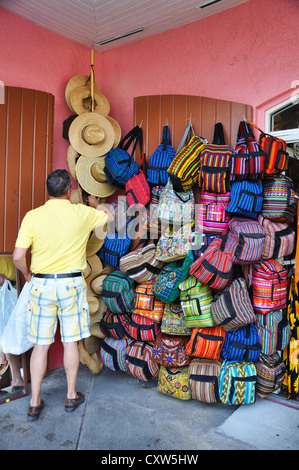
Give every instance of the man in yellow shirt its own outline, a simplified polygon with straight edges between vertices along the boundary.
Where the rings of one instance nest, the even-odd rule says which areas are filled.
[[[76,390],[79,362],[78,341],[89,336],[89,313],[86,292],[86,284],[82,273],[86,267],[86,245],[91,232],[97,227],[97,236],[104,239],[106,224],[114,219],[112,214],[103,207],[94,196],[89,196],[89,206],[81,204],[72,204],[69,200],[71,192],[71,182],[69,173],[65,170],[55,170],[47,177],[47,187],[49,199],[44,205],[28,212],[22,222],[15,245],[13,259],[16,266],[22,273],[27,282],[32,281],[27,315],[27,322],[29,329],[29,340],[35,344],[30,361],[31,383],[32,394],[27,416],[28,420],[33,421],[37,419],[44,404],[40,396],[42,381],[47,367],[47,355],[50,344],[54,341],[58,317],[60,324],[61,339],[64,347],[64,364],[67,381],[67,396],[65,406],[65,411],[74,411],[84,400],[84,396]],[[31,247],[31,265],[27,266],[26,253]]]

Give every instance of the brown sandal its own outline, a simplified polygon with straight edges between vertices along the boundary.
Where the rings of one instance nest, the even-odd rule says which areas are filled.
[[[42,409],[43,409],[44,405],[44,403],[42,399],[40,405],[36,406],[30,406],[29,404],[29,407],[27,415],[27,420],[30,421],[36,421],[38,418]]]
[[[84,402],[85,398],[84,395],[79,392],[77,392],[77,398],[72,399],[68,399],[67,397],[65,404],[65,411],[67,412],[71,412],[73,411]]]

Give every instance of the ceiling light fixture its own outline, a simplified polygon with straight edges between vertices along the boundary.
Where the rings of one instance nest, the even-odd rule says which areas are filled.
[[[209,0],[207,1],[206,1],[196,6],[195,8],[199,8],[203,9],[217,3],[221,2],[223,0]]]
[[[96,45],[103,45],[119,40],[127,37],[138,33],[146,30],[146,28],[140,28],[133,30],[123,34],[107,39],[97,42]]]

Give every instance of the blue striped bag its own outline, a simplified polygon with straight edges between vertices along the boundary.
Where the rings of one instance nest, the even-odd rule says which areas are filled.
[[[115,233],[108,233],[105,238],[104,242],[97,254],[102,261],[106,264],[113,267],[118,268],[120,263],[120,259],[129,252],[131,245],[132,240],[128,233],[125,229]]]
[[[106,276],[103,282],[103,288],[101,296],[107,307],[110,312],[122,314],[129,313],[133,311],[134,305],[134,294],[135,296],[134,282],[126,275],[118,271],[114,271]]]
[[[260,260],[264,249],[265,237],[263,228],[258,221],[252,219],[233,217],[228,224],[229,230],[227,237],[226,250],[230,252],[233,259],[233,264],[248,264]]]
[[[219,387],[219,396],[222,403],[226,405],[242,405],[255,403],[256,399],[256,392],[257,372],[254,363],[249,361],[241,362],[231,361],[225,360],[222,364],[220,372]]]
[[[163,135],[161,144],[157,148],[150,157],[149,161],[149,165],[147,167],[147,179],[150,184],[155,185],[165,185],[168,181],[168,177],[167,170],[175,156],[175,151],[171,144],[169,127],[164,125],[163,131]]]
[[[243,361],[256,362],[260,355],[262,348],[257,330],[255,323],[250,324],[233,331],[228,331],[226,334],[224,344],[221,353],[223,359],[241,362]]]
[[[262,209],[263,205],[263,186],[259,182],[255,181],[249,181],[246,180],[242,181],[236,181],[231,183],[230,202],[225,210],[233,216],[241,216],[254,219],[257,219]]]
[[[121,370],[125,372],[127,371],[126,358],[126,352],[128,344],[128,340],[124,339],[105,338],[101,346],[101,358],[104,366],[114,371]]]

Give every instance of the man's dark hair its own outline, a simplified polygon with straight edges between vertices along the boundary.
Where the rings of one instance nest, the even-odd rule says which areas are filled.
[[[63,169],[59,169],[61,170],[56,170],[50,173],[48,176],[46,184],[47,184],[47,189],[49,196],[54,197],[60,197],[65,195],[67,191],[67,190],[71,188],[71,180],[69,172]]]

